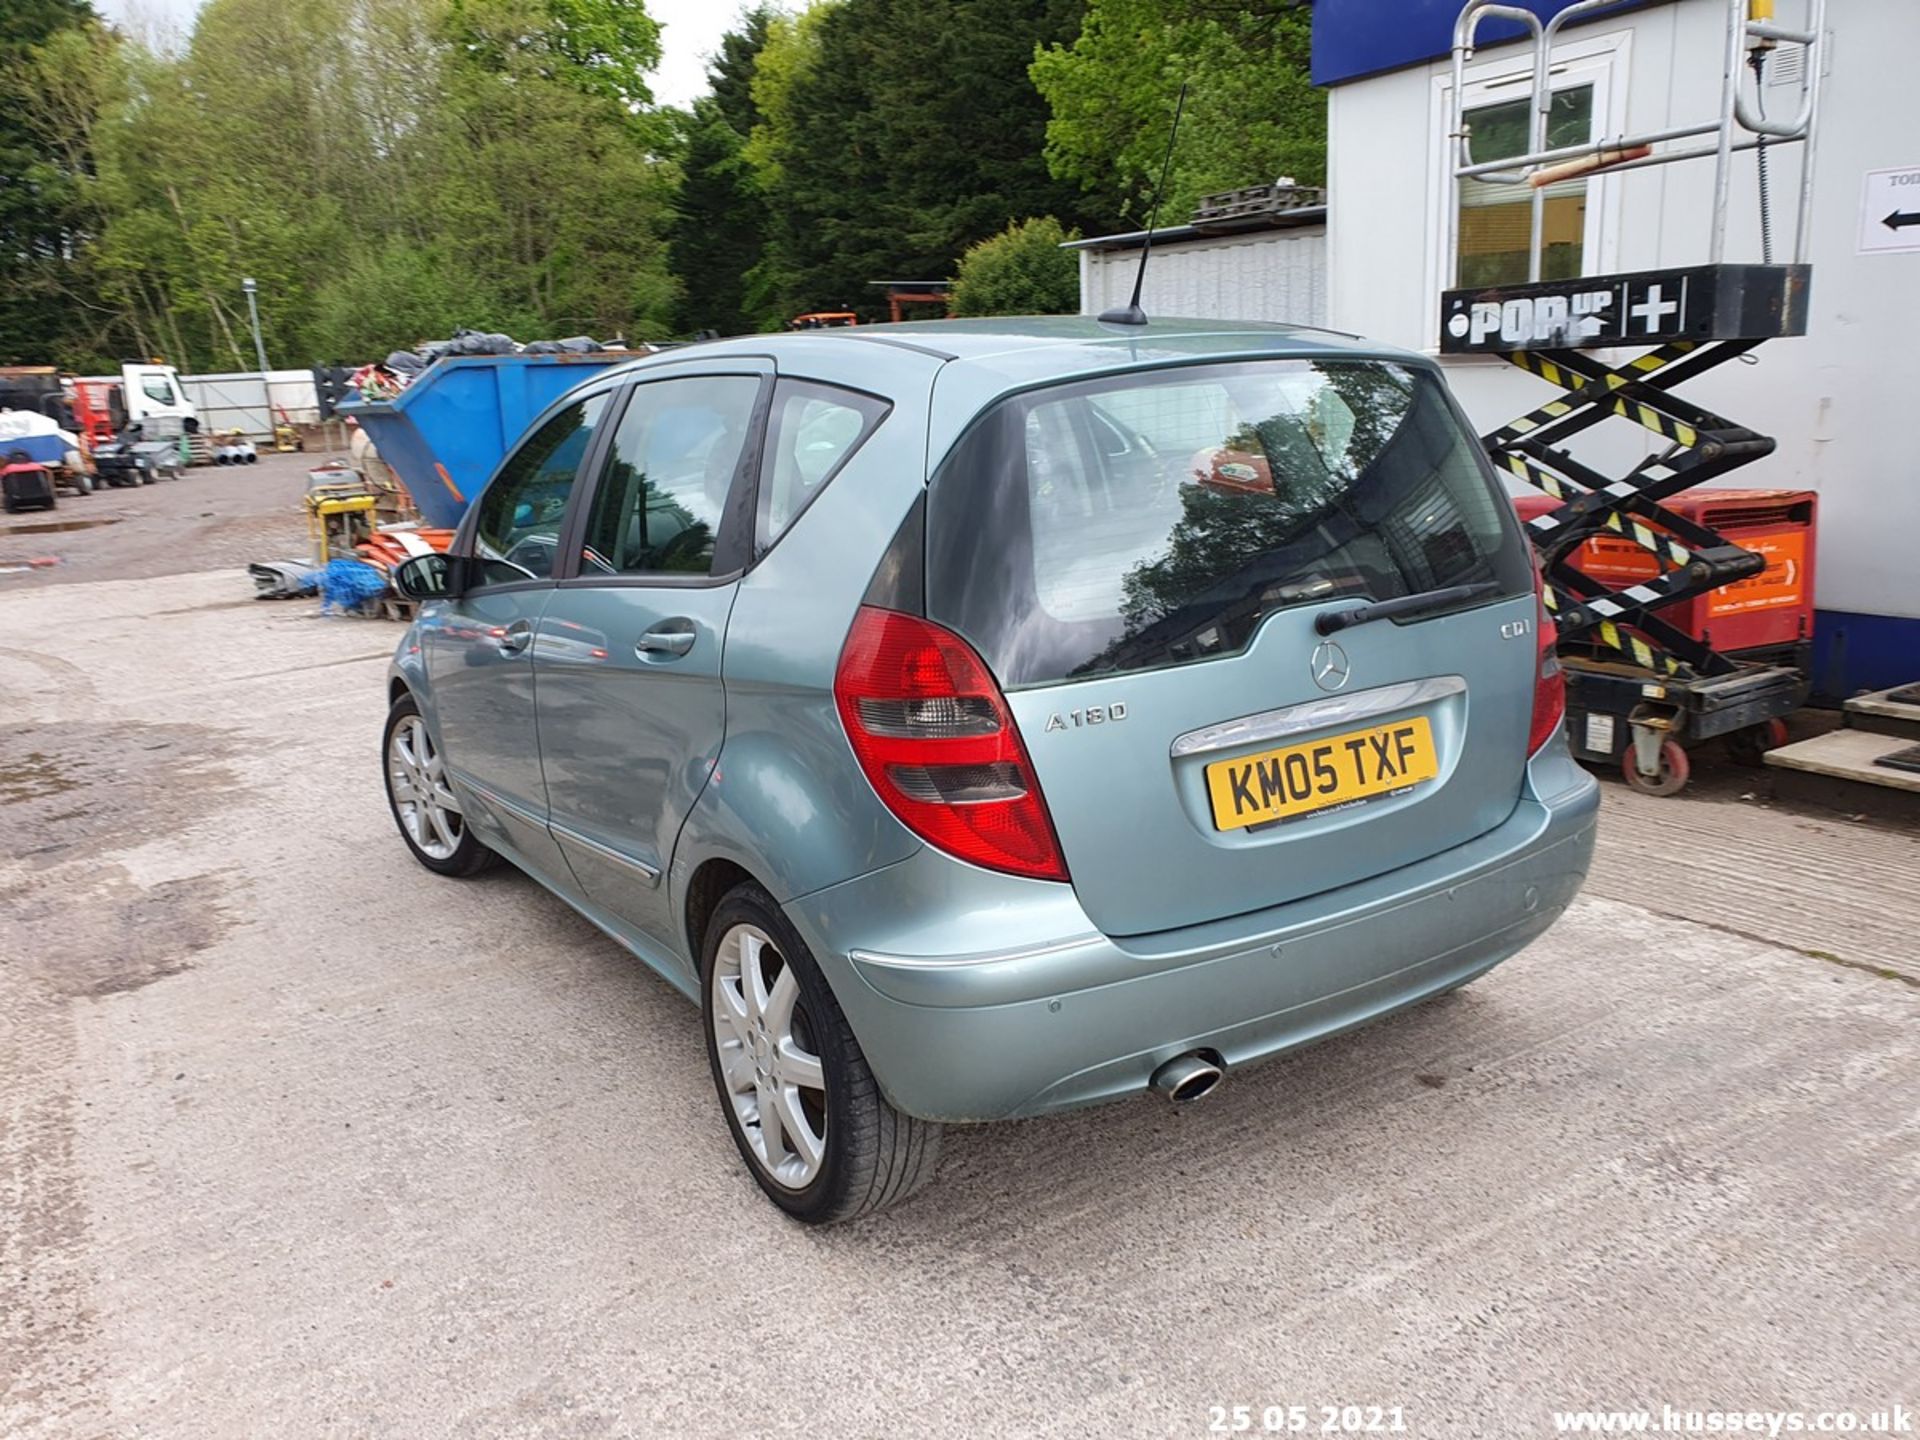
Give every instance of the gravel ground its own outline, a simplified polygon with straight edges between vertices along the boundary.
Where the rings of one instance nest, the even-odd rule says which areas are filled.
[[[332,452],[318,450],[305,453],[265,454],[251,467],[193,467],[180,479],[132,488],[103,488],[86,495],[61,494],[54,510],[0,515],[0,597],[40,587],[119,579],[144,579],[193,572],[245,567],[250,561],[298,557],[308,550],[306,520],[300,505],[309,469],[333,458]]]
[[[1414,1436],[1546,1436],[1558,1407],[1870,1408],[1920,1401],[1920,989],[1912,982],[1920,883],[1913,833],[1747,802],[1751,772],[1710,772],[1697,799],[1647,800],[1610,783],[1595,882],[1554,931],[1468,991],[1230,1080],[1214,1099],[1180,1113],[1151,1098],[1053,1119],[954,1132],[935,1186],[893,1213],[823,1234],[793,1228],[759,1197],[731,1149],[707,1076],[696,1012],[642,966],[515,872],[448,883],[409,862],[384,810],[376,767],[383,665],[398,629],[253,600],[239,561],[300,537],[273,496],[298,492],[296,466],[277,462],[117,497],[141,522],[45,538],[73,542],[55,573],[0,580],[0,1436],[1206,1436],[1213,1406],[1399,1405]]]

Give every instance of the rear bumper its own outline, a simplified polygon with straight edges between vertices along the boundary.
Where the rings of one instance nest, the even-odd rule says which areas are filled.
[[[994,875],[925,849],[904,862],[792,901],[786,908],[831,981],[883,1090],[898,1108],[923,1118],[961,1122],[1033,1115],[1114,1098],[1144,1089],[1159,1064],[1191,1049],[1212,1049],[1232,1068],[1308,1044],[1443,992],[1496,965],[1545,931],[1577,893],[1592,860],[1598,787],[1556,744],[1531,762],[1528,789],[1508,821],[1467,844],[1370,881],[1274,909],[1173,932],[1118,940],[1098,934],[1066,886]]]

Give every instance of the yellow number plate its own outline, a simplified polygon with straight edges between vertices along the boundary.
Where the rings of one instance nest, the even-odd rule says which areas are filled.
[[[1402,789],[1436,777],[1439,770],[1428,719],[1413,718],[1211,764],[1205,772],[1216,828],[1230,830],[1295,816]]]

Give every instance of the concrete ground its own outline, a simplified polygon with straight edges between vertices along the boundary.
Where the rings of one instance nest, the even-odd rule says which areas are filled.
[[[222,532],[274,556],[300,547],[291,464],[101,498],[143,511],[120,526],[39,536],[68,563],[0,582],[0,1436],[1206,1435],[1216,1406],[1395,1404],[1414,1436],[1545,1436],[1556,1408],[1867,1409],[1920,1400],[1920,855],[1911,832],[1765,804],[1754,772],[1706,766],[1694,799],[1646,800],[1609,783],[1600,860],[1584,899],[1535,947],[1456,997],[1231,1079],[1215,1098],[1182,1113],[1149,1099],[1049,1120],[952,1132],[936,1185],[899,1211],[821,1234],[786,1224],[745,1177],[718,1115],[694,1010],[639,964],[517,873],[443,882],[407,860],[384,809],[376,765],[382,672],[397,626],[318,617],[313,602],[257,603]],[[146,519],[180,542],[159,559],[131,544]]]

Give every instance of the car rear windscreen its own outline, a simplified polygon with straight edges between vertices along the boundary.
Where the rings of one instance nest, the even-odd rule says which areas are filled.
[[[1274,361],[1143,371],[1024,393],[1000,403],[972,425],[932,478],[927,516],[927,597],[930,616],[966,635],[1007,687],[1189,663],[1243,651],[1263,617],[1281,608],[1347,597],[1382,600],[1458,585],[1495,581],[1502,597],[1525,592],[1532,582],[1527,552],[1509,508],[1435,375],[1393,363],[1337,360]]]

